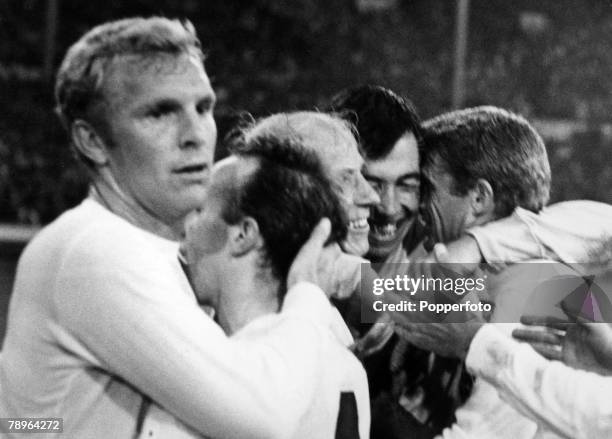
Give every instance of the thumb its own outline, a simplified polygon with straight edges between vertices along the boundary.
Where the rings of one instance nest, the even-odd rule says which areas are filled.
[[[331,228],[331,224],[329,218],[322,218],[312,232],[307,242],[303,245],[298,255],[299,258],[303,252],[307,257],[317,257],[324,245],[330,234]]]
[[[442,243],[437,243],[434,245],[433,252],[434,256],[437,263],[449,263],[449,253],[447,247]]]
[[[290,269],[289,276],[293,281],[293,277],[312,272],[316,272],[316,265],[324,245],[330,233],[331,225],[329,219],[323,218],[312,231],[310,237],[302,247],[296,256]]]

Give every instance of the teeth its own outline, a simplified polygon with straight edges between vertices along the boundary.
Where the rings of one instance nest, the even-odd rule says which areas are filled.
[[[349,226],[350,228],[355,229],[364,229],[368,227],[368,223],[366,218],[360,218],[362,219],[354,220],[350,221]]]
[[[376,234],[383,238],[390,238],[394,237],[397,231],[397,228],[395,224],[389,223],[388,224],[375,226],[374,229]]]

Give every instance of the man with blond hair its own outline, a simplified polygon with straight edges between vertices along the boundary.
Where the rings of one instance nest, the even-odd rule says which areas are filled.
[[[127,19],[103,24],[91,30],[70,48],[58,72],[56,88],[57,107],[76,152],[91,172],[91,190],[87,199],[45,228],[27,247],[20,260],[9,310],[7,331],[0,364],[0,413],[5,417],[62,418],[49,432],[77,438],[134,438],[142,431],[143,411],[151,400],[199,434],[215,437],[286,438],[296,429],[302,414],[282,398],[286,388],[308,367],[301,355],[290,347],[300,341],[306,350],[319,348],[320,338],[310,336],[320,327],[333,324],[327,296],[311,282],[317,279],[315,260],[327,235],[325,223],[315,230],[313,238],[298,255],[287,276],[288,290],[280,313],[286,318],[258,340],[230,339],[200,307],[176,256],[185,218],[204,203],[216,139],[216,127],[213,115],[215,96],[203,65],[203,54],[192,24],[156,17]],[[19,436],[22,431],[2,425],[4,434]]]

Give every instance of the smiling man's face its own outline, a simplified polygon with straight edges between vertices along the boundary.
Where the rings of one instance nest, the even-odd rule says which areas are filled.
[[[378,196],[362,175],[362,169],[364,165],[364,160],[358,150],[357,142],[351,133],[347,131],[342,135],[330,136],[328,147],[316,148],[317,153],[333,184],[349,222],[347,237],[341,244],[343,250],[348,253],[361,256],[367,253],[369,247],[368,240],[368,234],[370,229],[368,221],[371,207],[375,205],[380,201]]]
[[[457,239],[470,227],[476,225],[474,218],[472,214],[469,195],[460,195],[454,190],[456,182],[439,157],[435,157],[431,164],[424,166],[422,170],[423,195],[421,207],[423,210],[422,214],[427,224],[426,241],[425,245],[429,251],[436,242],[447,243]]]
[[[416,138],[412,133],[408,133],[399,138],[388,155],[380,159],[374,160],[367,160],[363,170],[364,176],[380,196],[380,202],[372,208],[369,239],[370,247],[368,258],[376,262],[383,261],[400,245],[408,232],[414,225],[418,214],[420,187],[419,154]]]

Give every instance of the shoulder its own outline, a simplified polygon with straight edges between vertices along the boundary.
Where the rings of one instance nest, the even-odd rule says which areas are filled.
[[[44,270],[58,290],[69,291],[78,285],[80,291],[90,287],[109,285],[121,278],[123,282],[130,280],[136,283],[150,284],[152,279],[163,284],[177,277],[178,263],[176,259],[177,243],[165,240],[138,228],[112,213],[94,201],[86,200],[80,205],[64,214],[40,232],[28,246],[20,260],[21,272],[32,273]]]
[[[140,266],[156,259],[151,257],[156,253],[173,248],[172,243],[140,229],[114,214],[94,201],[85,200],[81,205],[65,214],[41,233],[41,245],[50,246],[59,252],[58,256],[66,263],[76,263],[90,270],[100,269],[119,266],[124,269],[134,265]]]

